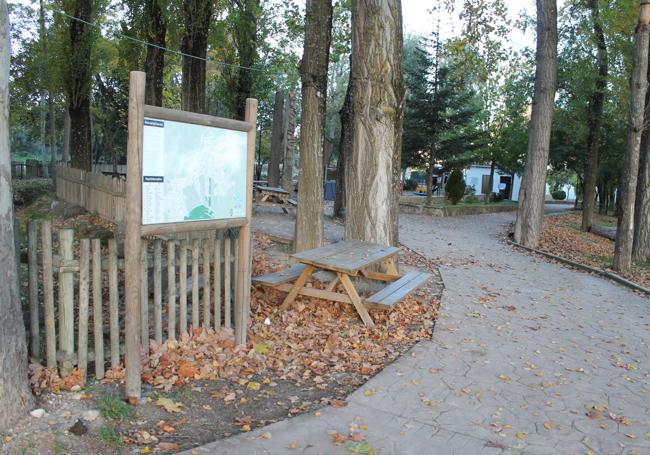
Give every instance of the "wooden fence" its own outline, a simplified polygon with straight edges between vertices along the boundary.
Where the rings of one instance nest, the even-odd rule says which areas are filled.
[[[28,276],[30,352],[32,357],[43,359],[48,367],[57,367],[64,378],[76,367],[87,372],[92,361],[96,379],[103,379],[106,365],[112,368],[120,367],[125,325],[123,259],[118,258],[117,242],[110,238],[105,245],[100,239],[76,238],[72,229],[61,229],[54,236],[50,221],[30,222],[28,229]],[[142,240],[141,262],[142,296],[140,307],[140,323],[143,346],[148,353],[150,339],[161,343],[197,327],[220,328],[233,326],[234,288],[249,283],[236,283],[238,258],[236,229],[213,231],[211,238],[190,240]]]
[[[119,224],[124,223],[126,211],[126,181],[122,179],[69,167],[55,166],[55,173],[57,197],[66,202],[84,207],[88,211],[95,212],[101,216]]]
[[[21,179],[42,178],[50,175],[50,171],[51,167],[49,163],[44,163],[38,160],[27,160],[22,162],[18,161],[11,161],[11,168],[12,178],[17,179]]]

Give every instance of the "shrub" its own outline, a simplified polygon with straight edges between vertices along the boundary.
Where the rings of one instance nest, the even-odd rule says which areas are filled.
[[[551,193],[552,198],[555,200],[565,200],[567,196],[565,191],[563,190],[556,190]]]
[[[417,188],[418,184],[416,180],[412,178],[408,178],[404,183],[404,190],[407,191],[413,191]]]
[[[471,194],[466,195],[463,200],[468,203],[477,203],[479,200],[477,196],[473,193],[469,193]]]
[[[451,173],[449,177],[445,186],[445,190],[447,199],[454,205],[455,205],[463,198],[465,190],[465,183],[462,172],[458,169],[454,169]]]
[[[490,200],[494,202],[499,202],[504,200],[505,198],[503,194],[499,192],[500,193],[493,192],[492,194],[491,192]]]

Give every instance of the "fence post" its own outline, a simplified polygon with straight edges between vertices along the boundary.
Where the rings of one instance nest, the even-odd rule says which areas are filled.
[[[246,99],[245,120],[253,126],[248,132],[247,149],[247,179],[246,188],[248,192],[246,202],[246,213],[247,223],[239,229],[238,246],[237,276],[235,281],[237,285],[235,292],[235,343],[240,344],[246,343],[248,321],[250,309],[251,266],[252,262],[251,245],[251,229],[250,225],[252,216],[252,198],[250,193],[253,187],[253,175],[255,144],[257,109],[257,99]]]
[[[54,301],[52,243],[51,222],[48,220],[44,220],[41,226],[42,246],[43,280],[43,289],[44,311],[45,326],[46,348],[46,364],[48,368],[52,368],[56,367],[56,342],[55,319]]]
[[[30,316],[30,349],[33,357],[40,358],[39,300],[38,297],[39,284],[38,279],[38,254],[37,247],[38,227],[36,222],[33,221],[28,224],[28,267],[29,271],[28,280],[29,294]]]
[[[92,239],[92,280],[93,312],[94,342],[95,364],[95,375],[97,379],[103,379],[104,375],[104,356],[103,333],[103,306],[102,299],[103,283],[101,269],[101,243],[100,239]]]
[[[193,239],[192,242],[192,325],[193,329],[198,329],[200,320],[199,315],[199,243],[198,239]]]
[[[110,336],[111,364],[111,368],[115,369],[119,367],[120,363],[119,340],[118,296],[118,272],[117,243],[115,238],[108,240],[108,270],[109,292],[109,314]]]
[[[141,314],[141,342],[146,353],[150,352],[149,351],[149,300],[148,277],[148,251],[147,240],[142,241],[141,252],[141,304],[140,308]]]
[[[187,332],[187,244],[185,240],[180,240],[179,261],[179,309],[180,313],[179,317],[180,331],[181,335]]]
[[[154,333],[156,343],[161,344],[162,342],[162,277],[161,240],[157,239],[154,242],[154,258],[153,271],[154,293]]]
[[[221,326],[221,264],[222,255],[221,252],[222,230],[219,230],[214,241],[214,295],[215,293],[214,306],[215,319],[214,323],[215,331]]]
[[[224,326],[227,328],[231,328],[231,316],[232,312],[231,301],[231,272],[232,268],[231,255],[231,239],[227,230],[225,237],[224,238]]]
[[[59,295],[59,345],[61,365],[60,368],[60,373],[62,377],[66,377],[71,373],[73,366],[74,344],[74,302],[73,275],[74,271],[70,269],[70,265],[74,259],[73,254],[73,247],[74,233],[72,229],[60,229],[59,234],[59,254],[61,258],[61,262],[58,266],[59,271],[58,275]]]
[[[90,258],[90,240],[86,238],[80,240],[80,255],[79,264],[80,272],[79,276],[78,317],[78,357],[77,365],[79,369],[84,371],[84,376],[87,375],[88,330],[90,276],[89,278]]]
[[[202,247],[203,257],[203,325],[206,329],[210,328],[211,322],[211,317],[210,313],[211,305],[211,298],[210,259],[210,243],[208,239],[204,239]]]
[[[167,332],[168,339],[172,340],[176,339],[176,294],[176,285],[175,280],[176,276],[175,271],[175,248],[176,246],[175,241],[171,240],[167,242],[167,266],[168,288],[168,327]]]
[[[125,256],[125,355],[126,381],[126,396],[129,401],[139,401],[141,394],[141,320],[141,265],[140,261],[142,209],[141,205],[142,191],[141,185],[142,157],[142,148],[144,121],[145,72],[134,71],[130,73],[129,90],[127,159],[127,185],[126,204],[128,208],[126,215]]]

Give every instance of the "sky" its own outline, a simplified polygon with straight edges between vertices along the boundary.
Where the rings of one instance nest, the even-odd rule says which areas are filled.
[[[439,0],[435,1],[431,0],[427,1],[417,0],[402,0],[403,28],[406,35],[410,34],[427,36],[434,30],[434,20],[429,11],[435,3],[439,3]],[[457,14],[447,16],[446,13],[442,13],[441,28],[441,38],[444,39],[456,36],[460,33],[461,24]],[[534,17],[536,12],[534,0],[504,0],[508,7],[510,19],[515,20],[523,9],[530,15]],[[531,47],[535,47],[535,34],[530,32],[524,35],[520,30],[513,28],[510,37],[510,43],[516,48]],[[558,9],[564,1],[561,0],[558,3]]]

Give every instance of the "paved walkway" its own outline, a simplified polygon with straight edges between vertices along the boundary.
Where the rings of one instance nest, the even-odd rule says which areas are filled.
[[[606,280],[575,271],[519,253],[498,240],[498,234],[513,217],[513,213],[457,218],[435,218],[413,215],[401,216],[401,242],[440,262],[445,286],[441,313],[431,342],[422,342],[350,396],[347,408],[324,408],[319,415],[303,415],[197,449],[198,453],[227,454],[348,454],[346,447],[333,445],[327,431],[334,430],[347,435],[349,424],[367,425],[366,435],[376,454],[578,454],[650,454],[650,300]]]

